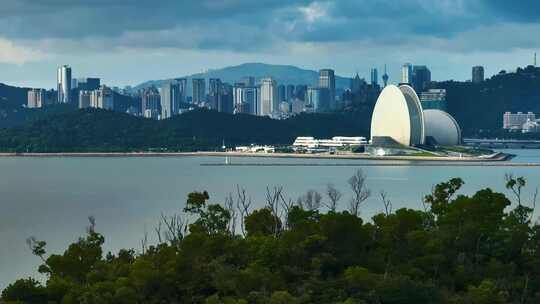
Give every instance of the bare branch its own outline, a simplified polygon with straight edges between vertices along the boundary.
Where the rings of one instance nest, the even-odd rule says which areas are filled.
[[[297,201],[300,206],[304,209],[310,211],[314,211],[319,209],[322,203],[322,195],[318,192],[314,190],[308,190],[303,196],[299,197]]]
[[[384,207],[385,209],[385,213],[388,217],[392,212],[392,204],[390,200],[388,199],[387,194],[384,190],[381,190],[380,192],[380,196]]]
[[[230,215],[230,219],[228,225],[228,229],[230,234],[233,235],[236,233],[236,228],[237,214],[236,209],[234,205],[234,200],[231,192],[225,199],[225,207],[228,211]]]
[[[341,198],[342,197],[342,193],[338,190],[337,190],[333,184],[327,184],[326,193],[327,196],[329,200],[329,202],[324,204],[331,212],[335,212],[337,208],[337,204],[338,202]]]
[[[271,190],[268,186],[266,189],[266,206],[271,212],[274,217],[281,219],[283,214],[280,211],[280,203],[282,195],[283,187],[281,186],[274,186]],[[279,221],[276,221],[274,229],[276,238],[280,232],[280,225]]]
[[[371,193],[366,184],[366,177],[361,169],[358,169],[355,173],[349,180],[348,182],[353,192],[353,196],[350,201],[349,208],[349,212],[354,215],[358,216],[359,214],[360,205],[369,197]]]
[[[251,212],[250,213],[250,209],[252,202],[250,197],[248,201],[247,199],[246,190],[238,185],[237,186],[237,197],[236,206],[239,212],[240,222],[240,226],[242,234],[245,238],[246,235],[245,224],[245,219]]]

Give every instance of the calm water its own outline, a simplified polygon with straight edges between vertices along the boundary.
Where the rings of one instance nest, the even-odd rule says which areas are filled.
[[[84,233],[88,215],[97,218],[97,230],[106,235],[106,250],[115,250],[125,247],[140,249],[140,241],[146,230],[152,238],[152,233],[161,213],[179,212],[183,207],[186,195],[193,190],[208,190],[213,202],[221,202],[228,193],[234,190],[237,184],[247,189],[257,207],[263,204],[264,192],[267,186],[283,185],[287,196],[295,199],[301,194],[311,189],[323,191],[327,183],[334,183],[344,194],[341,203],[344,208],[350,196],[346,181],[358,167],[354,166],[324,167],[268,167],[200,166],[201,163],[224,163],[223,158],[187,157],[172,158],[0,158],[0,290],[17,278],[34,275],[39,261],[26,247],[25,240],[30,235],[48,242],[48,252],[59,252]],[[375,195],[366,201],[362,209],[363,217],[369,217],[383,208],[376,194],[385,189],[395,208],[401,207],[422,208],[421,197],[427,193],[435,183],[459,176],[465,180],[464,193],[469,193],[482,187],[490,187],[504,192],[504,174],[508,172],[527,177],[531,189],[540,184],[540,168],[534,167],[507,168],[503,167],[408,167],[365,167],[369,187]],[[232,162],[312,163],[361,164],[366,161],[232,158]],[[540,162],[540,150],[515,150],[510,152],[518,155],[513,162]]]

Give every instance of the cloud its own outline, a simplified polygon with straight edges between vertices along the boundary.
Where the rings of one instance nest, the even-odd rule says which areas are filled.
[[[23,63],[47,57],[47,64],[57,65],[66,62],[84,67],[88,58],[94,58],[98,63],[102,57],[112,62],[123,60],[123,70],[128,71],[130,62],[134,65],[141,64],[140,57],[148,56],[147,66],[152,66],[155,54],[169,54],[167,60],[156,61],[156,65],[176,62],[175,73],[184,67],[205,66],[211,61],[213,67],[224,66],[230,63],[226,58],[236,58],[236,63],[246,60],[266,61],[275,63],[335,66],[351,72],[359,66],[391,61],[434,62],[438,53],[443,62],[447,58],[474,55],[476,61],[483,54],[502,53],[523,54],[540,47],[540,41],[533,39],[540,28],[540,2],[528,0],[510,2],[501,0],[245,0],[3,0],[0,15],[1,41],[1,62]],[[90,68],[103,69],[92,64]],[[430,60],[421,54],[429,54]]]
[[[18,45],[16,45],[11,41],[6,39],[0,38],[0,63],[17,64],[23,64],[32,61],[36,61],[44,58],[46,56],[42,52],[38,51]]]
[[[348,43],[353,42],[400,46],[423,40],[429,43],[440,40],[459,41],[460,35],[470,36],[482,29],[509,24],[526,25],[523,29],[528,30],[530,24],[540,20],[540,3],[527,0],[516,3],[500,0],[341,0],[337,1],[325,0],[196,0],[163,0],[159,1],[141,0],[39,0],[3,0],[0,21],[4,36],[14,41],[20,40],[40,42],[57,40],[58,44],[47,44],[48,48],[57,47],[59,52],[64,44],[93,50],[119,48],[166,48],[239,51],[246,52],[267,52],[272,49],[285,51],[292,45],[299,43]],[[506,37],[502,32],[494,32],[489,35],[501,41]],[[465,50],[466,44],[455,49]],[[474,50],[478,45],[471,45]]]

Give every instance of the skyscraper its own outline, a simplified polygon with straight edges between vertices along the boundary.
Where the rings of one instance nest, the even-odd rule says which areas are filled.
[[[402,67],[402,76],[401,83],[407,84],[411,84],[412,79],[413,69],[412,65],[409,63],[405,63]]]
[[[243,83],[236,83],[233,89],[233,94],[234,106],[236,113],[243,113],[247,114],[260,115],[260,88],[256,86],[247,86]]]
[[[286,101],[286,89],[285,85],[281,84],[277,86],[278,96],[278,103],[285,101]]]
[[[161,112],[161,119],[166,119],[178,114],[180,109],[181,97],[180,85],[175,79],[163,85],[160,92]]]
[[[327,94],[323,94],[322,98],[326,98],[330,99],[326,102],[323,103],[328,104],[330,109],[335,109],[336,104],[335,103],[335,97],[336,93],[335,86],[335,75],[333,70],[329,69],[323,69],[319,71],[319,88],[328,89],[328,93]]]
[[[218,78],[210,78],[209,81],[209,87],[208,102],[211,108],[215,110],[219,109],[220,100],[222,96],[222,83],[220,79]]]
[[[415,65],[413,68],[412,85],[415,90],[418,94],[423,91],[427,89],[426,88],[429,82],[431,82],[431,73],[427,66],[421,65]]]
[[[175,79],[178,84],[180,92],[180,103],[186,103],[187,101],[187,79],[185,78],[178,78],[176,79]]]
[[[296,85],[295,90],[295,96],[298,100],[299,99],[303,101],[306,101],[307,97],[306,98],[307,90],[308,86],[306,85]]]
[[[308,105],[310,105],[314,112],[324,112],[328,110],[328,105],[327,103],[329,100],[328,96],[324,96],[328,94],[329,94],[329,89],[325,88],[315,87],[309,87],[307,91],[308,101]]]
[[[260,101],[261,107],[259,112],[261,116],[269,116],[274,112],[278,111],[277,88],[276,82],[271,78],[265,78],[261,80],[261,85],[260,92],[261,96]]]
[[[371,78],[371,85],[374,86],[378,85],[378,70],[375,68],[371,68],[370,72]]]
[[[288,102],[291,102],[294,98],[295,93],[295,89],[294,85],[287,85],[286,90],[286,97]]]
[[[484,67],[482,66],[474,66],[472,69],[472,82],[475,83],[480,83],[484,81]]]
[[[143,116],[147,118],[151,118],[156,119],[159,117],[160,111],[159,113],[160,101],[160,94],[158,90],[154,87],[150,87],[144,89],[142,93],[141,103],[141,111]]]
[[[71,91],[72,75],[72,71],[70,67],[66,65],[62,65],[64,66],[59,67],[57,71],[57,81],[58,103],[69,103],[71,100]]]
[[[193,92],[192,97],[192,102],[195,104],[201,104],[205,102],[206,100],[206,86],[205,88],[206,83],[204,78],[193,78],[192,81],[192,88]]]
[[[233,86],[227,83],[222,83],[221,86],[221,97],[219,98],[217,110],[220,112],[229,113],[233,113],[234,103]]]

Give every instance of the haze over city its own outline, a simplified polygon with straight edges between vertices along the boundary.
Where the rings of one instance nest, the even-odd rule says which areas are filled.
[[[47,1],[3,0],[0,15],[0,77],[4,83],[18,86],[55,88],[55,69],[62,64],[70,64],[81,75],[101,77],[105,83],[115,86],[136,85],[147,80],[171,78],[247,62],[263,62],[275,64],[288,64],[310,69],[333,68],[337,75],[351,77],[358,71],[361,77],[369,78],[369,69],[375,67],[382,69],[386,63],[391,82],[398,83],[401,64],[407,62],[431,66],[433,80],[470,80],[470,68],[475,65],[485,65],[487,78],[503,69],[509,70],[532,63],[538,40],[532,39],[539,31],[540,2],[534,1],[520,1],[520,6],[503,0],[439,1],[279,1],[209,1],[183,1],[165,0],[161,2],[133,0],[111,1],[84,1],[52,0]]]

